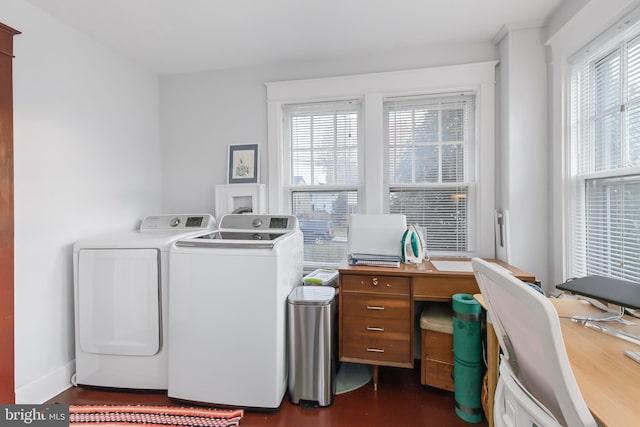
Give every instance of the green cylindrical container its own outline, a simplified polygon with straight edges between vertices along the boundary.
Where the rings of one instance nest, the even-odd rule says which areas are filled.
[[[453,330],[454,348],[454,356],[459,359],[468,363],[480,363],[482,360],[481,335],[481,325],[480,321],[481,311],[481,305],[469,294],[455,294],[453,297],[452,306],[454,315],[453,320],[454,326]]]
[[[484,419],[481,401],[482,378],[484,367],[482,362],[481,329],[480,317],[481,313],[481,306],[470,294],[454,294],[452,303],[453,311],[454,369],[454,381],[456,406],[455,411],[460,418],[471,423],[479,423]]]
[[[455,411],[458,416],[465,421],[471,423],[480,423],[484,418],[481,399],[481,390],[482,384],[483,366],[479,364],[468,364],[454,357],[454,368],[455,406]]]

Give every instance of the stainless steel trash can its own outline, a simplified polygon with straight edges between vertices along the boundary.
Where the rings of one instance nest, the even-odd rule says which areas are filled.
[[[289,294],[287,302],[288,310],[288,356],[289,360],[288,375],[288,388],[290,401],[295,404],[317,407],[332,405],[335,394],[335,365],[334,361],[335,345],[335,291],[334,287],[309,286],[298,286]]]

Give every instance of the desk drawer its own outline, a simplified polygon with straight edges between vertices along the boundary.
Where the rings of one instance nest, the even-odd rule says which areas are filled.
[[[475,294],[480,292],[477,284],[473,275],[469,275],[469,277],[460,278],[446,277],[414,277],[413,288],[413,295],[415,299],[421,300],[444,301],[451,300],[452,295],[459,293]]]
[[[368,359],[382,362],[399,363],[412,363],[412,352],[410,346],[410,340],[406,339],[399,340],[374,338],[368,335],[348,334],[343,335],[343,357],[362,359]]]
[[[342,301],[341,309],[344,316],[351,316],[400,319],[406,322],[410,321],[410,299],[402,297],[381,297],[369,294],[351,294],[345,293],[341,295]]]
[[[410,324],[407,320],[387,319],[383,318],[367,317],[351,316],[345,315],[342,320],[343,334],[344,340],[350,340],[357,336],[362,336],[375,339],[410,340]]]
[[[341,290],[348,292],[368,292],[379,293],[389,295],[404,295],[409,296],[411,287],[411,279],[407,277],[402,277],[378,275],[354,275],[346,274],[341,276]]]

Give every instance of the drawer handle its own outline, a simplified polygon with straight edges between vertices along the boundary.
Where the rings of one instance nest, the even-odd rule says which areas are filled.
[[[374,286],[378,286],[379,282],[377,277],[373,277],[375,278],[372,278],[372,283]]]
[[[367,348],[367,352],[384,353],[385,351],[384,349],[376,348]]]
[[[381,306],[371,306],[367,305],[367,309],[370,310],[384,310],[385,308]]]
[[[366,330],[369,331],[383,331],[386,330],[382,327],[366,327]]]

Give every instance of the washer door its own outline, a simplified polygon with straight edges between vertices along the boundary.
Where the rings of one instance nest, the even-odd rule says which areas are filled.
[[[151,356],[159,352],[161,344],[161,325],[159,261],[161,253],[156,249],[87,249],[79,251],[79,264],[77,294],[78,322],[80,346],[87,353],[120,355]]]

